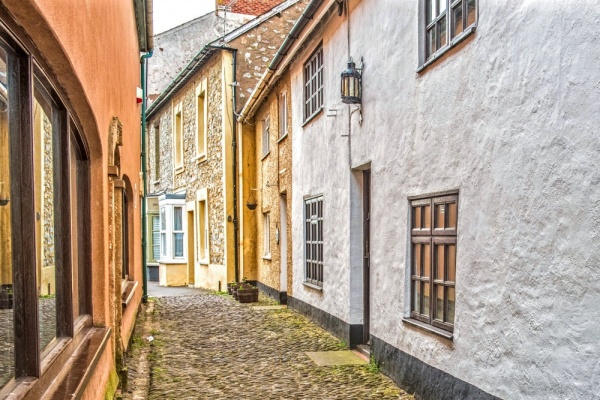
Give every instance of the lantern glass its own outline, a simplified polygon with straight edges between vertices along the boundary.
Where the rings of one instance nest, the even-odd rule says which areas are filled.
[[[360,104],[361,102],[362,91],[361,88],[362,83],[361,74],[356,68],[354,62],[350,61],[346,70],[343,71],[341,75],[341,92],[342,102],[348,104]]]

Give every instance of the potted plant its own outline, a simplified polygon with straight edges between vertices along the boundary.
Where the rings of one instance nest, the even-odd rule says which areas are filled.
[[[238,289],[237,294],[238,301],[241,303],[249,303],[258,301],[258,288],[251,285],[246,285]]]
[[[14,304],[12,285],[3,285],[0,289],[0,309],[12,309]]]
[[[232,288],[237,285],[237,282],[233,281],[228,283],[227,284],[227,291],[229,295],[232,295]]]

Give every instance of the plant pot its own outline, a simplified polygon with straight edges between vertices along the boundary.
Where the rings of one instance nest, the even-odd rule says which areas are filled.
[[[0,309],[12,309],[14,305],[13,294],[11,293],[2,292],[1,294],[0,292]]]
[[[237,286],[233,286],[231,290],[232,293],[231,293],[234,299],[238,300],[238,288]]]
[[[246,288],[238,290],[237,297],[238,295],[238,301],[241,303],[246,303],[257,302],[258,300],[258,292],[259,292],[257,288]]]

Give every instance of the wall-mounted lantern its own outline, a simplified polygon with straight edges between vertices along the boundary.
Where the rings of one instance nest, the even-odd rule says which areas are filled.
[[[341,92],[342,102],[348,104],[361,104],[362,96],[362,72],[363,68],[362,57],[360,67],[357,69],[351,57],[346,70],[341,73]]]

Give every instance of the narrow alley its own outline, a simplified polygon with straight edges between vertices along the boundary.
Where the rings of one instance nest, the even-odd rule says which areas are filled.
[[[285,308],[262,296],[258,303],[240,304],[227,295],[197,289],[190,295],[190,289],[166,288],[168,297],[153,297],[142,309],[136,328],[130,353],[128,384],[122,399],[376,399],[413,399],[379,371],[375,363],[369,363],[352,354],[349,362],[363,362],[356,365],[330,366],[318,366],[305,352],[342,351],[347,349],[346,345],[293,310]],[[176,296],[179,290],[184,296]]]

